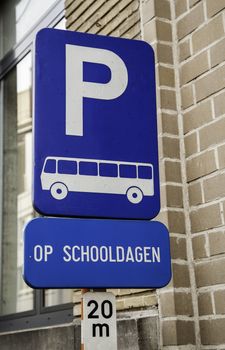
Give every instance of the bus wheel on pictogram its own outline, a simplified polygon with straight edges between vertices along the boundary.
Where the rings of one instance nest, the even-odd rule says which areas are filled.
[[[143,198],[143,194],[141,190],[137,187],[130,187],[127,191],[127,198],[131,203],[136,204],[140,203],[141,202]]]
[[[62,200],[62,199],[66,198],[67,194],[68,194],[68,190],[65,184],[58,182],[52,185],[50,190],[51,192],[52,197],[58,200]]]

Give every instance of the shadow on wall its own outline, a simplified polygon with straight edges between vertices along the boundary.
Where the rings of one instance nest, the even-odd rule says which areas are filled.
[[[30,331],[6,335],[0,337],[0,346],[1,350],[28,350],[32,349],[49,350],[80,350],[80,344],[81,340],[80,333],[81,332],[80,325],[78,324],[65,327],[61,327]],[[118,334],[118,350],[158,350],[158,318],[155,316],[153,317],[134,319],[127,319],[119,320],[117,324]]]

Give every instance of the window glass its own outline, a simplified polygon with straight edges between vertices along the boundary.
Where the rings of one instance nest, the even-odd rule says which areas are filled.
[[[45,290],[44,298],[45,304],[46,307],[58,305],[58,304],[69,303],[72,301],[73,297],[73,289],[62,289],[58,290],[52,289],[47,289],[49,290]]]
[[[3,194],[2,219],[1,248],[0,305],[0,316],[11,314],[14,319],[14,313],[32,310],[34,306],[34,292],[37,298],[40,294],[28,287],[22,278],[23,262],[23,230],[26,223],[36,215],[32,207],[31,195],[32,153],[32,81],[31,76],[32,64],[31,53],[29,53],[4,77],[3,106],[3,116],[4,122],[2,135],[4,135],[3,166],[2,190]],[[32,31],[48,10],[56,4],[59,0],[46,0],[42,2],[35,0],[2,0],[0,4],[0,59],[4,58],[5,62],[11,62],[6,55],[17,43],[22,42],[21,48],[32,44],[27,34]],[[72,290],[48,290],[42,292],[46,296],[44,306],[48,306],[72,302]],[[46,171],[55,172],[56,165],[53,161],[46,166]],[[65,17],[55,27],[59,29],[65,29]],[[17,50],[13,59],[17,60]],[[46,24],[48,19],[44,18]]]
[[[60,160],[58,162],[58,173],[63,174],[77,174],[77,162],[74,161]]]
[[[138,169],[138,177],[141,179],[152,179],[152,168],[149,166],[139,166]]]
[[[32,101],[31,78],[32,73],[31,58],[31,54],[28,54],[17,66],[17,75],[16,79],[17,89],[17,122],[18,128],[23,129],[27,127],[25,126],[31,127],[32,107]]]
[[[6,77],[4,81],[4,126],[3,130],[4,134],[4,155],[3,159],[4,163],[3,188],[3,225],[2,248],[2,280],[1,309],[1,314],[9,314],[17,312],[29,310],[33,308],[33,290],[25,284],[22,278],[23,252],[23,244],[22,240],[23,228],[26,223],[33,215],[31,196],[32,137],[31,136],[31,110],[30,106],[31,90],[31,54],[24,58]],[[23,74],[24,82],[22,83],[21,78]]]
[[[4,80],[4,126],[3,130],[4,136],[4,154],[3,158],[4,166],[3,185],[2,252],[2,269],[1,282],[0,305],[0,314],[3,315],[32,310],[34,306],[34,291],[24,282],[22,277],[23,261],[23,232],[24,226],[34,215],[31,198],[32,168],[32,132],[31,128],[32,124],[31,107],[31,54],[28,54],[16,67],[9,72]],[[46,292],[46,306],[55,305],[72,301],[72,290],[55,290]],[[50,172],[55,171],[55,160],[49,159],[44,169]],[[21,81],[21,76],[25,78]]]
[[[118,175],[118,168],[117,164],[104,163],[100,163],[99,168],[99,172],[100,176],[111,177],[117,177]]]
[[[7,1],[1,1],[0,8],[1,17],[0,46],[1,47],[0,58],[8,52],[13,46],[24,38],[24,37],[40,19],[50,7],[56,3],[56,0],[49,0],[41,1],[41,5],[39,0],[13,0]]]
[[[120,172],[120,177],[125,178],[136,178],[136,166],[134,165],[130,165],[122,164],[119,166]]]
[[[83,161],[79,162],[79,174],[82,175],[97,175],[97,163],[93,162],[88,162]]]
[[[56,161],[53,159],[48,159],[46,162],[44,170],[45,173],[55,173],[56,171]]]

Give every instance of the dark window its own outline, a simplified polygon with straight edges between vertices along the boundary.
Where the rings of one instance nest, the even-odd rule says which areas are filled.
[[[129,165],[121,164],[120,167],[120,177],[127,178],[136,178],[136,166],[134,165]]]
[[[152,179],[152,167],[148,166],[139,166],[138,169],[138,177],[141,179]]]
[[[97,175],[97,163],[93,162],[86,162],[81,161],[79,164],[79,174],[82,175]]]
[[[99,172],[100,176],[111,177],[117,177],[118,175],[118,169],[117,164],[103,163],[102,162],[99,166]]]
[[[75,161],[59,160],[58,163],[58,173],[63,174],[77,174],[77,162]]]
[[[73,294],[72,289],[47,290],[31,289],[22,279],[22,259],[16,259],[22,255],[22,241],[24,224],[36,214],[29,199],[31,188],[30,183],[31,152],[32,109],[31,111],[32,81],[31,77],[32,69],[32,50],[37,30],[43,27],[58,25],[59,29],[65,29],[65,20],[59,22],[64,12],[63,0],[52,0],[44,2],[37,12],[32,4],[37,0],[25,1],[21,0],[15,1],[2,0],[0,4],[0,47],[0,117],[2,126],[0,131],[4,138],[4,150],[1,144],[1,151],[3,155],[1,162],[5,165],[4,169],[13,169],[10,173],[6,170],[0,181],[0,190],[6,201],[7,210],[3,214],[1,220],[2,224],[0,235],[1,246],[0,253],[2,257],[1,268],[0,284],[5,286],[0,290],[0,332],[12,332],[19,329],[38,328],[55,324],[71,323],[73,319],[73,311],[72,300]],[[57,161],[48,154],[48,158],[42,163],[44,172],[54,175],[57,170]],[[12,154],[6,150],[12,149],[16,150]],[[25,204],[27,210],[23,210]]]
[[[45,173],[55,173],[56,171],[56,161],[53,159],[48,159],[46,162],[44,170]]]

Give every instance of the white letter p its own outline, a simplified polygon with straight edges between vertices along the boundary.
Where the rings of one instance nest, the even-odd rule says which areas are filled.
[[[126,89],[128,82],[128,76],[127,69],[123,60],[113,52],[108,50],[95,48],[72,45],[67,44],[66,47],[66,135],[83,136],[83,97],[106,100],[114,99],[120,96]],[[111,80],[107,83],[99,83],[83,81],[83,62],[103,64],[109,68],[111,72]]]

